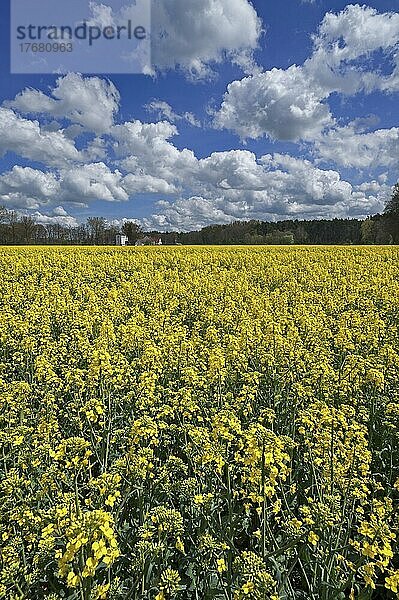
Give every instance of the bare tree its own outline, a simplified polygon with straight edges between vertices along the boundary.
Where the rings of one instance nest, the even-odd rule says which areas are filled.
[[[104,243],[105,232],[106,228],[106,220],[102,217],[89,217],[87,220],[87,225],[88,225],[91,243],[97,245]]]
[[[33,242],[35,227],[35,221],[31,217],[27,216],[23,216],[20,221],[20,223],[22,234],[22,240],[25,244],[29,244],[32,240]]]

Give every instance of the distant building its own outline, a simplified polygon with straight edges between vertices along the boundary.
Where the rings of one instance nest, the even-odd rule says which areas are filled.
[[[116,246],[124,246],[128,245],[128,237],[124,235],[116,235],[116,241],[115,239]]]
[[[162,245],[162,239],[159,237],[155,237],[145,236],[145,237],[138,239],[135,244],[137,246],[151,246]]]

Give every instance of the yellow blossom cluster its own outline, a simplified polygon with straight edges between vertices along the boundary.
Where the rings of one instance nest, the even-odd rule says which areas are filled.
[[[259,600],[399,598],[399,250],[394,247],[293,247],[51,248],[0,248],[0,599],[25,600]]]

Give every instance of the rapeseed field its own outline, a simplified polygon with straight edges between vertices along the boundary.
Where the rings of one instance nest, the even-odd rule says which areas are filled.
[[[399,598],[399,384],[399,249],[392,247],[333,247],[25,248],[0,248],[0,597],[12,600],[173,600],[310,600]]]

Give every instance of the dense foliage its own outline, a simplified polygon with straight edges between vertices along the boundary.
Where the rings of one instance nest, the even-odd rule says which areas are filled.
[[[248,248],[4,248],[0,250],[0,445],[0,597],[11,600],[104,599],[164,600],[369,599],[398,597],[399,403],[399,251],[395,248]]]
[[[21,216],[0,206],[0,244],[9,245],[114,245],[117,235],[122,233],[128,237],[130,245],[134,245],[136,241],[146,235],[162,239],[163,244],[170,245],[182,244],[187,245],[299,245],[309,244],[318,245],[387,245],[399,243],[399,212],[395,213],[388,207],[397,205],[391,202],[387,206],[387,212],[383,215],[376,215],[365,220],[352,219],[288,220],[276,222],[250,221],[237,221],[223,225],[210,225],[197,231],[185,232],[144,232],[136,221],[125,221],[120,227],[113,222],[109,223],[103,217],[89,217],[86,222],[74,227],[55,223],[44,225],[36,223],[31,217]]]

